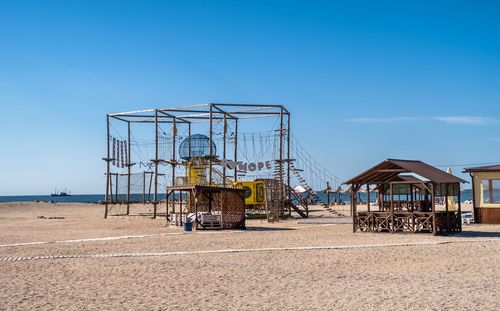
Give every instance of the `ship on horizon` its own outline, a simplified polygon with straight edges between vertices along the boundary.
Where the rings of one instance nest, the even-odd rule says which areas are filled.
[[[56,187],[54,193],[51,193],[51,196],[54,197],[66,197],[71,196],[70,191],[67,191],[65,187],[65,190],[63,191],[58,192]]]

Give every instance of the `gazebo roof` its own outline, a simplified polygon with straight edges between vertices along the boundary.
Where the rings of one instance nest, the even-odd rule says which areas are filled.
[[[487,166],[482,166],[466,168],[462,171],[465,173],[476,172],[500,172],[500,165],[491,165]]]
[[[344,183],[347,184],[367,184],[386,183],[396,181],[413,181],[409,179],[413,179],[417,182],[421,181],[414,176],[400,175],[401,174],[415,174],[436,183],[465,183],[466,181],[443,171],[421,161],[415,160],[387,159],[355,177],[354,177]]]

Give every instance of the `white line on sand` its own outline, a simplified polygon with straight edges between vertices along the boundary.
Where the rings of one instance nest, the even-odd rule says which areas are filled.
[[[456,243],[471,243],[500,242],[499,238],[494,238],[492,239],[470,240],[450,241],[452,240],[444,241],[406,243],[381,244],[363,245],[347,245],[325,246],[284,247],[280,248],[258,248],[236,249],[203,250],[201,251],[179,251],[167,252],[145,253],[126,253],[104,254],[92,254],[70,255],[51,255],[27,257],[0,257],[0,262],[15,261],[40,260],[47,259],[81,259],[104,258],[144,257],[160,257],[182,255],[214,254],[227,253],[265,252],[290,251],[307,251],[330,250],[338,250],[361,249],[373,248],[392,247],[398,247],[421,246],[438,245]]]
[[[6,247],[27,246],[38,245],[60,243],[78,243],[85,242],[106,241],[110,241],[124,239],[135,239],[153,237],[158,237],[176,235],[189,234],[186,232],[172,232],[174,233],[169,233],[149,235],[132,235],[122,236],[106,237],[94,238],[78,239],[66,240],[44,241],[28,242],[22,243],[6,244],[0,245],[0,247]],[[223,231],[217,233],[235,233],[240,231]],[[196,234],[206,234],[208,233],[203,233],[200,232]]]
[[[29,246],[49,244],[60,243],[75,243],[90,242],[107,241],[111,241],[125,239],[136,239],[154,237],[160,237],[178,235],[191,234],[230,234],[234,233],[255,232],[262,232],[267,230],[229,230],[227,231],[209,231],[179,232],[173,232],[160,234],[142,235],[131,235],[121,236],[103,237],[95,238],[77,239],[65,240],[43,241],[28,242],[20,243],[6,244],[0,245],[0,248],[9,247]],[[299,229],[315,227],[330,226],[335,224],[320,224],[322,225],[317,225],[294,227],[277,227],[280,228],[295,229]]]

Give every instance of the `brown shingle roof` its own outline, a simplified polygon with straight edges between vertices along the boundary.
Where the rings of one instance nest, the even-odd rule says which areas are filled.
[[[397,180],[401,178],[397,176],[404,173],[414,173],[436,183],[465,183],[466,181],[455,176],[447,173],[421,161],[411,160],[391,159],[387,159],[368,170],[353,178],[345,182],[345,184],[356,184],[379,183],[384,183]]]

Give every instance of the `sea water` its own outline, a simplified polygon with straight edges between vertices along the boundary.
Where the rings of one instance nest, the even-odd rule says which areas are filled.
[[[55,197],[48,195],[33,195],[11,196],[0,196],[0,202],[33,202],[37,201],[65,203],[98,203],[104,200],[105,198],[104,194],[75,194],[75,195],[60,197]],[[472,200],[472,189],[464,189],[461,194],[461,201],[463,202],[468,200]],[[136,201],[142,201],[144,198],[142,194],[131,194],[131,200]],[[343,202],[350,202],[350,195],[344,193],[340,195],[340,200]],[[327,202],[327,194],[318,192],[317,195],[322,202]],[[338,194],[332,193],[330,196],[330,202],[338,201]],[[358,193],[361,200],[366,202],[367,198],[367,193]],[[376,193],[371,193],[371,201],[375,203],[376,197]],[[158,194],[158,200],[164,200],[165,194]],[[126,196],[122,195],[118,195],[120,200],[124,200]],[[405,200],[407,196],[402,195],[400,200]],[[150,201],[154,200],[152,194],[149,199]]]

